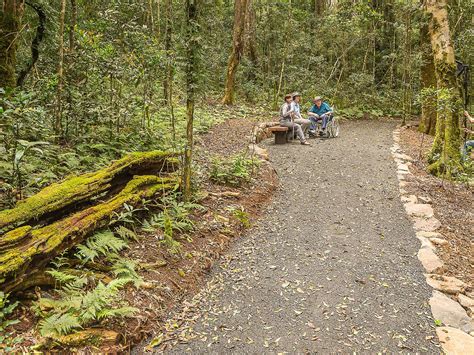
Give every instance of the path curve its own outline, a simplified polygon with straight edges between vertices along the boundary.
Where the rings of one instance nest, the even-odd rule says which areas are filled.
[[[188,343],[176,345],[171,353],[298,353],[402,352],[439,353],[428,301],[432,290],[426,285],[422,267],[416,256],[420,245],[400,200],[396,169],[390,153],[394,122],[360,121],[343,124],[341,138],[328,140],[312,140],[311,148],[293,144],[277,146],[267,142],[272,161],[281,179],[281,186],[265,214],[248,236],[236,242],[225,260],[213,269],[212,279],[223,280],[218,292],[212,293],[200,307],[204,312],[193,328],[196,338]]]

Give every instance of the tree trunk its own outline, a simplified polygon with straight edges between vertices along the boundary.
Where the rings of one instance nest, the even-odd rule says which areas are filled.
[[[186,132],[187,142],[185,151],[185,155],[183,175],[184,175],[183,182],[184,199],[188,202],[191,198],[192,164],[192,158],[194,141],[193,136],[194,111],[195,101],[196,71],[196,58],[198,46],[197,37],[197,31],[198,27],[197,20],[197,0],[187,0],[186,5],[188,25],[187,34],[187,43],[186,54],[187,58],[186,69],[187,111],[186,115],[187,119],[187,127]]]
[[[65,22],[66,4],[66,0],[61,0],[61,4],[59,22],[59,59],[57,73],[58,78],[57,97],[55,117],[54,126],[54,130],[57,136],[61,136],[63,132],[62,123],[62,115],[63,111],[62,102],[63,89],[64,75],[64,32]]]
[[[450,177],[462,172],[461,156],[460,149],[461,142],[459,122],[460,112],[460,98],[456,80],[456,65],[453,45],[450,33],[446,0],[427,0],[425,3],[425,10],[430,17],[429,24],[429,31],[433,52],[434,64],[436,73],[437,85],[437,101],[438,105],[437,116],[437,123],[435,139],[430,154],[430,162],[429,171],[434,174],[440,176]]]
[[[402,126],[405,126],[409,115],[411,110],[411,98],[410,89],[411,77],[410,78],[411,69],[411,11],[407,10],[405,16],[405,39],[403,59],[403,113]]]
[[[7,291],[22,289],[22,283],[32,284],[32,277],[44,268],[55,257],[62,252],[82,242],[91,232],[108,224],[113,216],[122,209],[124,204],[136,205],[156,194],[163,194],[173,190],[179,182],[178,178],[172,175],[156,176],[163,171],[173,172],[177,168],[175,154],[160,152],[147,152],[145,153],[134,153],[97,172],[71,178],[59,184],[54,184],[35,195],[17,204],[15,208],[0,212],[0,225],[6,233],[0,235],[0,288]]]
[[[77,21],[77,1],[75,0],[70,0],[71,6],[71,15],[69,33],[69,50],[71,55],[74,52],[75,48],[75,33]]]
[[[124,204],[135,206],[145,199],[149,199],[158,193],[167,193],[173,190],[178,181],[172,178],[161,178],[152,175],[136,176],[124,187],[122,191],[109,200],[73,214],[46,226],[34,229],[29,226],[20,227],[2,236],[2,242],[0,252],[0,287],[8,292],[15,290],[32,275],[45,268],[50,261],[63,252],[82,242],[85,238],[95,230],[108,225],[112,217],[123,208]]]
[[[15,73],[16,63],[16,54],[22,15],[24,11],[24,0],[4,0],[3,3],[0,14],[0,87],[7,88],[14,88],[16,85],[16,77]]]
[[[248,0],[236,0],[234,8],[234,19],[233,42],[233,46],[231,54],[228,61],[224,96],[222,102],[223,104],[232,105],[234,102],[235,75],[242,56],[245,43],[245,19],[248,12],[247,8],[248,4]]]
[[[422,60],[420,71],[420,79],[422,91],[421,100],[421,110],[422,108],[419,131],[434,136],[436,129],[436,82],[435,69],[433,59],[433,54],[429,36],[428,25],[427,23],[422,25],[420,31],[420,41]]]
[[[39,22],[36,30],[36,34],[32,42],[31,47],[31,54],[32,56],[26,67],[19,73],[16,84],[18,87],[22,87],[27,76],[36,63],[39,58],[39,47],[44,37],[45,32],[46,18],[46,14],[41,6],[27,2],[25,3],[34,9],[37,14]]]
[[[248,0],[247,11],[245,22],[245,29],[244,31],[246,39],[245,42],[246,54],[250,60],[251,64],[251,67],[248,73],[248,79],[251,81],[255,81],[258,64],[257,44],[256,25],[256,14],[255,7],[252,0]]]
[[[326,5],[326,0],[315,0],[314,3],[314,8],[315,18],[318,18],[322,16],[324,12]]]
[[[173,71],[171,51],[172,43],[172,0],[166,0],[166,17],[165,40],[166,67],[166,75],[163,87],[164,93],[163,91],[165,103],[169,105],[171,98],[171,88],[173,77]]]

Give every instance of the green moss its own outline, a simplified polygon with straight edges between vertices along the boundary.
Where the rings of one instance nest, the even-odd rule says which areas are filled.
[[[19,228],[18,228],[11,231],[2,236],[0,240],[0,246],[4,245],[5,244],[9,244],[20,240],[25,237],[32,227],[30,226],[24,226]]]
[[[448,86],[438,89],[437,123],[435,139],[429,157],[430,165],[427,170],[432,174],[448,178],[455,177],[463,172],[463,166],[461,162],[461,151],[460,153],[461,140],[459,124],[460,108],[460,102],[457,88]],[[454,80],[447,78],[439,84],[445,84],[452,85]],[[454,76],[450,65],[448,74]]]
[[[18,203],[15,208],[0,212],[0,228],[7,226],[14,227],[15,224],[20,224],[43,215],[57,210],[76,202],[83,201],[108,190],[112,179],[128,168],[134,169],[138,167],[161,162],[163,163],[163,168],[176,165],[176,154],[160,151],[152,151],[150,152],[138,152],[132,153],[115,162],[108,167],[96,172],[70,178],[60,183],[53,184],[27,199]]]
[[[44,255],[44,257],[49,258],[81,242],[89,233],[108,222],[113,213],[120,210],[124,204],[136,204],[145,198],[149,198],[160,192],[164,193],[175,189],[180,180],[174,176],[164,178],[150,175],[136,176],[125,186],[121,192],[106,202],[86,209],[76,213],[62,220],[53,223],[44,227],[33,230],[28,226],[20,228],[8,234],[10,238],[23,234],[22,239],[27,233],[28,241],[5,252],[0,254],[0,277],[4,277],[19,270],[26,269],[30,260],[36,255]]]

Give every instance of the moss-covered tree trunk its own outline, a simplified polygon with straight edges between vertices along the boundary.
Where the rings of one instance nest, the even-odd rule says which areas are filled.
[[[123,208],[124,204],[137,205],[145,199],[149,199],[156,195],[162,196],[175,189],[180,181],[175,174],[168,174],[175,171],[178,165],[174,154],[162,152],[148,152],[146,153],[134,153],[95,173],[70,178],[61,183],[54,184],[35,195],[21,202],[13,209],[0,212],[0,289],[8,291],[16,290],[35,283],[33,279],[56,256],[80,243],[95,230],[108,224],[113,216]]]
[[[21,20],[24,10],[24,0],[4,0],[0,11],[0,87],[7,87],[12,88],[16,86],[16,77],[15,73],[16,63],[16,57],[17,45],[19,41],[19,35]]]
[[[248,13],[248,0],[236,0],[234,7],[234,18],[233,41],[232,51],[228,61],[226,76],[225,91],[222,103],[228,105],[232,105],[234,101],[235,75],[242,56],[245,44],[245,35],[244,37],[245,29],[246,17]]]
[[[437,89],[435,69],[433,59],[433,55],[429,33],[428,23],[423,23],[420,32],[420,42],[422,58],[422,61],[420,69],[420,79],[422,91],[421,100],[421,110],[422,108],[419,131],[434,136],[436,131],[436,87]]]
[[[433,52],[433,56],[437,82],[437,123],[435,139],[430,154],[431,165],[429,167],[429,171],[436,175],[449,177],[457,174],[462,171],[460,146],[461,142],[459,120],[461,112],[460,99],[459,93],[456,81],[456,67],[453,43],[452,43],[449,25],[447,7],[447,0],[427,0],[425,3],[425,10],[429,16],[429,33]]]

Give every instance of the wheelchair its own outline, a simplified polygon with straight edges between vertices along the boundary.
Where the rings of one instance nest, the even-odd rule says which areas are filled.
[[[333,115],[331,115],[326,125],[326,132],[324,135],[322,132],[322,120],[318,119],[316,123],[316,137],[321,136],[319,137],[328,138],[336,138],[340,135],[340,130],[339,119]]]

